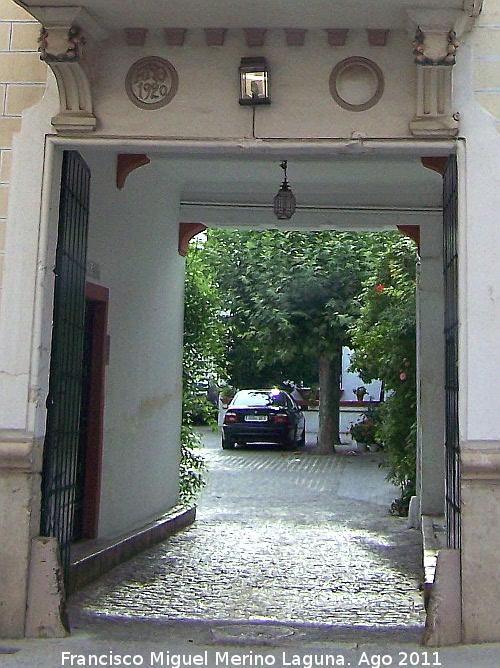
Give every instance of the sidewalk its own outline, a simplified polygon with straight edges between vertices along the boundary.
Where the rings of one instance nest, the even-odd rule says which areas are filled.
[[[210,466],[209,483],[199,502],[195,524],[125,563],[68,599],[72,635],[65,639],[0,641],[0,668],[53,668],[72,665],[209,666],[358,666],[441,666],[445,668],[497,668],[500,663],[500,644],[431,648],[421,646],[424,618],[421,593],[417,590],[422,578],[420,533],[406,527],[406,520],[389,516],[386,508],[398,491],[387,483],[376,454],[353,455],[347,452],[331,457],[314,456],[310,450],[293,452],[259,447],[222,451],[219,435],[204,430],[205,454]],[[310,447],[314,442],[314,434],[307,439]]]
[[[248,627],[205,627],[191,628],[185,625],[168,625],[161,627],[143,626],[139,622],[111,630],[108,623],[104,632],[99,626],[74,631],[70,638],[59,640],[29,640],[0,642],[0,667],[5,668],[57,668],[61,666],[95,665],[102,666],[122,665],[143,666],[241,666],[299,666],[305,668],[316,666],[440,666],[444,668],[499,668],[500,643],[439,648],[425,648],[417,644],[399,644],[343,642],[320,639],[310,642],[303,642],[300,629],[293,629],[293,636],[289,627],[271,626],[267,628],[257,625],[253,634],[248,632]]]

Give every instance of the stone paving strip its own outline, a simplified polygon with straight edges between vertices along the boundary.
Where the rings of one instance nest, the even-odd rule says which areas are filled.
[[[163,622],[193,621],[298,624],[320,627],[361,628],[384,631],[407,629],[409,634],[422,631],[425,616],[419,587],[422,581],[420,532],[407,528],[405,519],[389,516],[387,507],[398,491],[386,482],[384,471],[379,468],[380,454],[317,456],[307,450],[294,452],[257,446],[229,451],[220,449],[220,436],[203,429],[204,451],[209,466],[208,485],[199,502],[196,524],[122,565],[69,599],[70,615],[89,620],[106,618]]]

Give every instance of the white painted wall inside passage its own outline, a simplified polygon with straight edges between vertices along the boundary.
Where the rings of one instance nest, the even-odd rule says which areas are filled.
[[[110,289],[108,332],[110,336],[110,358],[106,373],[103,466],[99,536],[115,535],[142,524],[176,504],[178,500],[178,475],[180,451],[181,387],[183,319],[184,261],[178,254],[178,196],[174,185],[172,189],[147,165],[130,174],[122,191],[116,188],[116,154],[98,153],[87,156],[92,172],[92,201],[88,259],[100,265],[101,277],[99,282]]]

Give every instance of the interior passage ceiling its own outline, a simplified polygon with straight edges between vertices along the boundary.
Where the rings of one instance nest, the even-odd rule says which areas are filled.
[[[334,159],[313,159],[297,156],[292,158],[288,155],[288,179],[291,187],[301,205],[310,207],[341,206],[403,207],[407,208],[441,206],[441,180],[439,175],[424,168],[418,158],[362,156],[338,157]],[[278,160],[255,158],[243,161],[234,158],[191,161],[163,161],[159,163],[166,174],[184,175],[181,196],[183,201],[242,203],[264,204],[269,203],[281,184],[284,175]]]
[[[272,210],[272,203],[285,175],[279,164],[285,158],[288,162],[288,180],[297,200],[297,210],[289,224],[279,225],[304,229],[393,229],[398,225],[434,223],[441,218],[442,180],[438,173],[423,167],[420,156],[433,152],[429,147],[422,146],[422,151],[400,147],[399,151],[353,149],[351,153],[334,153],[329,143],[319,146],[314,144],[289,146],[213,148],[201,147],[197,149],[163,148],[159,145],[141,146],[139,151],[148,155],[151,161],[147,166],[139,168],[144,176],[154,174],[154,183],[164,182],[165,195],[172,191],[180,194],[179,222],[200,222],[209,226],[251,228],[261,229],[277,225]],[[98,162],[100,151],[117,149],[94,146],[81,152],[92,162]],[[133,174],[128,177],[125,188],[134,187],[135,178]],[[131,152],[139,152],[138,147],[127,149]],[[446,155],[446,149],[440,148],[440,155]]]
[[[426,218],[434,220],[441,206],[442,184],[440,175],[424,168],[419,158],[398,156],[340,156],[328,159],[288,155],[288,180],[297,200],[297,210],[287,227],[306,229],[343,228],[393,228],[399,224],[420,224]],[[284,174],[277,160],[257,158],[242,161],[234,158],[228,160],[216,159],[173,163],[164,161],[161,166],[168,181],[168,173],[184,174],[181,192],[181,213],[184,220],[220,226],[267,227],[276,222],[272,213],[272,201],[280,186]]]
[[[43,0],[14,0],[36,16],[38,7],[83,7],[108,31],[132,27],[140,27],[152,30],[168,27],[197,28],[217,27],[230,29],[247,27],[320,29],[327,28],[348,28],[352,29],[375,28],[405,29],[407,25],[407,8],[462,9],[473,4],[472,0],[309,0],[305,3],[301,0],[230,0],[207,0],[201,4],[199,0],[119,0],[50,0],[44,5]]]

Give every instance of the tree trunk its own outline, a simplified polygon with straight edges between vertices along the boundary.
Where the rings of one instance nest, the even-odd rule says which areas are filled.
[[[342,357],[342,348],[331,355],[322,355],[319,359],[319,379],[320,391],[318,444],[315,452],[318,454],[332,454],[335,450],[335,444],[340,443],[339,428],[339,417],[340,385]]]

